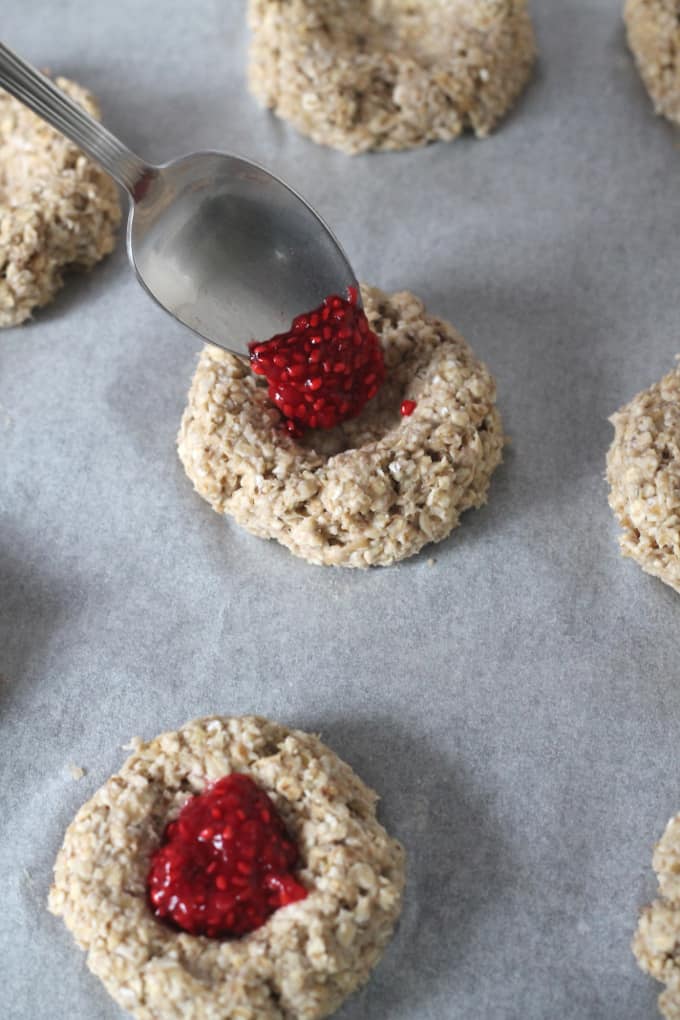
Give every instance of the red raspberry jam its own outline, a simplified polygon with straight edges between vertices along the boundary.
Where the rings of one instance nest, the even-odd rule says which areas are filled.
[[[413,413],[417,405],[415,401],[409,400],[404,400],[401,405],[400,412],[403,417],[410,417]]]
[[[269,797],[248,776],[235,773],[222,778],[203,793],[193,797],[185,804],[176,820],[166,826],[161,846],[153,855],[147,879],[148,894],[155,915],[192,934],[214,937],[241,936],[261,926],[275,910],[307,897],[307,891],[295,878],[294,871],[298,863],[298,851]]]
[[[356,288],[349,288],[347,299],[334,294],[326,298],[320,307],[295,319],[289,332],[280,334],[265,342],[250,344],[250,358],[253,372],[266,378],[270,398],[283,414],[286,428],[294,435],[300,436],[305,428],[328,429],[359,414],[367,402],[375,396],[386,375],[382,350],[377,337],[371,330],[363,309],[358,305]]]

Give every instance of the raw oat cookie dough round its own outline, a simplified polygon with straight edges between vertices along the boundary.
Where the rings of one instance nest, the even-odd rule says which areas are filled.
[[[88,952],[87,963],[119,1004],[140,1020],[314,1020],[332,1013],[348,995],[364,983],[386,947],[400,912],[405,869],[403,848],[376,821],[376,795],[317,737],[257,717],[200,719],[146,743],[138,742],[124,766],[80,810],[69,827],[57,859],[48,908],[62,917],[79,945]],[[151,855],[158,845],[167,822],[176,816],[185,802],[215,780],[234,772],[247,774],[270,797],[300,852],[299,878],[308,891],[307,898],[278,910],[250,935],[228,941],[187,934],[158,922],[148,906],[145,882]]]
[[[485,503],[492,472],[501,460],[504,441],[493,378],[451,325],[427,314],[421,301],[408,292],[389,295],[366,285],[361,291],[368,322],[382,344],[387,372],[383,387],[358,416],[329,431],[311,430],[299,441],[283,433],[279,412],[269,403],[266,389],[241,360],[215,347],[204,348],[193,380],[178,439],[179,455],[198,493],[219,512],[225,512],[258,537],[276,539],[294,553],[315,564],[361,567],[386,565],[417,553],[425,544],[442,540],[457,526],[462,511]],[[399,415],[404,398],[417,404],[409,418]]]
[[[658,999],[660,1011],[669,1020],[680,1020],[680,815],[670,820],[664,833],[654,852],[653,866],[658,878],[660,897],[642,911],[633,943],[633,950],[640,968],[668,986]]]
[[[74,145],[47,125],[23,105],[0,89],[0,327],[14,326],[29,318],[33,310],[48,303],[63,284],[64,273],[73,270],[88,270],[113,249],[120,217],[118,193],[114,181]],[[56,78],[56,84],[90,114],[99,117],[98,107],[92,96],[77,84],[64,78]]]
[[[646,88],[654,104],[656,113],[680,124],[680,6],[676,0],[626,0],[624,15],[629,45]]]
[[[607,457],[607,476],[610,487],[609,503],[623,530],[619,540],[623,554],[634,559],[644,570],[680,591],[680,369],[675,368],[660,381],[638,395],[610,419],[615,429],[615,436]]]
[[[438,140],[450,141],[469,128],[480,138],[488,134],[511,107],[528,81],[535,57],[534,35],[526,0],[249,0],[249,23],[251,31],[249,85],[258,100],[314,140],[352,154],[371,149],[405,149]]]

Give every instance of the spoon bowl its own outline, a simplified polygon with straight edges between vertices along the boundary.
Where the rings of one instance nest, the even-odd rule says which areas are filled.
[[[330,229],[301,196],[260,166],[245,159],[217,152],[198,152],[157,167],[146,163],[32,66],[0,43],[0,85],[100,164],[128,192],[130,203],[127,231],[127,248],[130,261],[143,287],[168,312],[206,340],[246,358],[250,341],[265,341],[289,328],[294,317],[318,306],[331,293],[343,294],[357,283],[350,264]]]
[[[205,339],[247,357],[249,341],[267,339],[288,329],[295,316],[316,306],[331,293],[342,293],[356,282],[351,266],[328,227],[298,194],[261,167],[241,158],[216,152],[201,152],[152,169],[136,201],[131,204],[127,233],[128,255],[141,283],[162,307]]]

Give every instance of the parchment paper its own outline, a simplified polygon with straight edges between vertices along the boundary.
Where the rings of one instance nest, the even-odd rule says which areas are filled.
[[[212,146],[252,156],[296,186],[334,226],[361,277],[388,289],[410,288],[460,329],[497,377],[500,406],[513,443],[492,484],[488,508],[469,513],[449,541],[396,568],[351,573],[311,567],[219,517],[193,493],[175,454],[174,439],[200,343],[150,302],[131,276],[122,248],[88,277],[74,280],[32,324],[0,335],[0,710],[2,773],[0,784],[0,1002],[5,1020],[112,1020],[122,1015],[91,974],[62,924],[44,910],[53,860],[71,815],[125,758],[121,746],[136,734],[148,737],[202,714],[256,712],[320,733],[382,796],[381,818],[409,850],[410,874],[402,926],[370,984],[341,1011],[342,1020],[653,1018],[657,986],[637,970],[629,947],[639,907],[654,894],[651,847],[680,805],[678,595],[619,556],[603,478],[611,412],[668,370],[679,350],[680,134],[654,116],[625,45],[618,0],[545,0],[533,4],[542,59],[535,80],[509,121],[488,141],[465,140],[409,153],[350,158],[314,145],[258,108],[246,92],[244,4],[238,0],[117,0],[2,0],[3,40],[39,65],[72,76],[100,96],[107,124],[150,160]],[[87,770],[80,782],[70,776],[71,763]]]

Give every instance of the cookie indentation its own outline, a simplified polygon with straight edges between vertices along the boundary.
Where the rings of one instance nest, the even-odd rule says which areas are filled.
[[[155,915],[182,930],[215,938],[241,936],[261,926],[274,911],[306,897],[307,891],[296,879],[295,871],[298,861],[298,851],[269,797],[246,775],[232,772],[187,801],[179,815],[166,826],[161,846],[153,854],[147,881],[150,903]]]

